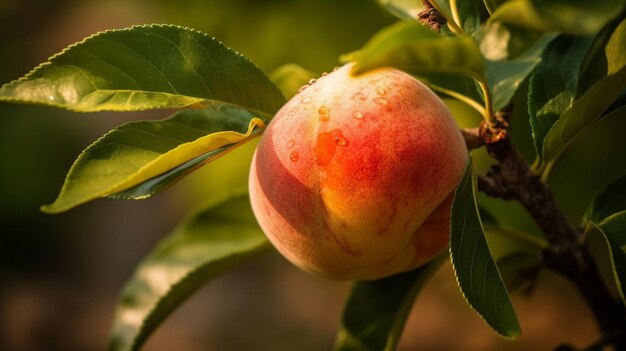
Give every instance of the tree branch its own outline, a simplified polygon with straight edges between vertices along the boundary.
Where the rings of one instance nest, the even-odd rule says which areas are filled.
[[[499,112],[499,125],[481,125],[480,130],[488,152],[498,162],[484,175],[478,177],[478,189],[488,195],[506,200],[513,199],[517,201],[527,210],[546,237],[549,247],[543,251],[543,263],[545,267],[558,273],[570,281],[579,291],[593,312],[604,338],[611,340],[618,350],[626,350],[626,309],[620,301],[613,297],[600,275],[595,261],[581,237],[581,232],[572,227],[556,204],[550,191],[540,179],[529,172],[529,166],[515,148],[508,137],[508,118],[511,112],[510,108]]]

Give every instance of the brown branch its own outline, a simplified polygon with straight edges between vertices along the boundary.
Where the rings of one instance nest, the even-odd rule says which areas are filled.
[[[500,111],[497,125],[481,125],[480,130],[488,152],[498,162],[484,175],[478,177],[478,189],[488,195],[506,200],[513,199],[519,202],[530,214],[549,242],[549,247],[543,252],[543,263],[545,267],[558,273],[570,281],[579,291],[593,312],[604,338],[610,337],[617,350],[626,350],[626,309],[620,301],[613,297],[600,275],[595,260],[591,255],[586,245],[581,239],[581,233],[570,224],[557,206],[549,189],[537,176],[532,175],[526,162],[512,144],[508,135],[510,109]]]

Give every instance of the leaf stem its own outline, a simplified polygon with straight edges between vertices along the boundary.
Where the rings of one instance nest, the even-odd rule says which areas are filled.
[[[462,28],[457,4],[457,0],[450,0],[449,2],[452,15],[453,19],[453,21],[458,28],[460,29]]]
[[[497,124],[497,120],[493,111],[493,106],[491,93],[489,88],[486,82],[482,80],[477,80],[478,83],[483,93],[484,98],[485,102],[485,106],[483,114],[484,119],[488,124],[493,125]]]
[[[490,16],[494,13],[495,9],[492,8],[488,0],[484,0],[483,2],[486,9]]]
[[[458,100],[463,102],[474,109],[478,112],[483,116],[486,116],[485,108],[480,104],[473,99],[467,96],[449,89],[448,89],[434,85],[428,84],[431,89],[435,91],[439,92],[452,97]]]

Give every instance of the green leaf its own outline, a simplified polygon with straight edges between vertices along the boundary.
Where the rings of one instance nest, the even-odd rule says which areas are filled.
[[[309,71],[298,65],[290,63],[279,67],[270,74],[270,78],[272,81],[280,90],[288,100],[292,97],[304,86],[312,79],[314,79],[318,76],[316,73]]]
[[[585,56],[593,41],[593,37],[587,37],[560,35],[547,46],[541,57],[541,62],[536,68],[530,79],[528,97],[528,106],[534,144],[538,155],[542,153],[543,140],[552,126],[559,118],[561,114],[572,106],[578,90],[578,80],[580,68]]]
[[[586,215],[587,220],[593,222],[600,223],[609,217],[620,212],[626,211],[626,174],[614,180],[596,196],[592,205]]]
[[[489,249],[479,215],[475,195],[476,189],[472,169],[472,163],[469,162],[462,179],[456,191],[451,214],[450,255],[459,286],[468,303],[485,321],[492,328],[499,334],[507,338],[514,338],[520,335],[520,326],[505,286]]]
[[[573,34],[591,34],[596,32],[624,10],[624,0],[598,0],[594,1],[582,0],[563,1],[559,0],[513,0],[505,3],[494,12],[489,21],[508,23],[544,32],[563,32]]]
[[[486,59],[485,61],[487,82],[493,97],[493,107],[495,111],[504,108],[510,102],[518,88],[535,67],[541,60],[541,56],[545,48],[554,38],[555,34],[546,34],[539,38],[527,51],[512,59],[495,60]]]
[[[623,20],[611,35],[605,49],[606,63],[606,77],[593,84],[581,97],[577,99],[569,110],[565,111],[549,131],[544,140],[543,147],[543,162],[540,169],[543,173],[543,178],[547,179],[554,164],[560,155],[571,143],[577,137],[588,127],[598,120],[612,103],[619,97],[621,92],[626,88],[626,55],[624,55],[624,47],[626,47],[626,20]],[[621,108],[609,114],[613,116],[624,112]]]
[[[452,4],[453,1],[458,8],[459,20],[462,28],[467,35],[475,32],[481,27],[481,23],[485,21],[489,16],[483,0],[450,0]]]
[[[576,101],[570,110],[566,111],[550,130],[546,136],[543,146],[543,162],[540,166],[539,170],[542,174],[542,179],[548,179],[551,171],[560,156],[576,138],[601,117],[604,119],[617,118],[624,118],[626,115],[626,107],[622,107],[603,117],[602,111],[611,103],[608,101],[615,97],[615,94],[610,91],[608,87],[612,85],[622,85],[626,83],[626,70],[623,70],[621,74],[608,77],[599,82],[580,99]]]
[[[601,235],[609,249],[611,263],[613,268],[613,272],[618,292],[623,302],[626,303],[625,293],[624,289],[626,285],[626,211],[622,211],[604,220],[600,223],[590,222],[591,232],[595,232]]]
[[[425,10],[424,4],[419,0],[378,0],[378,3],[383,7],[390,13],[395,16],[403,20],[409,21],[418,22],[418,17],[419,13]]]
[[[164,120],[130,122],[120,126],[109,132],[83,151],[70,170],[58,197],[51,205],[43,206],[43,210],[49,213],[58,213],[99,197],[113,195],[136,186],[170,171],[174,171],[176,178],[186,174],[200,163],[185,168],[185,163],[214,151],[202,163],[208,162],[255,136],[255,127],[262,127],[269,117],[264,115],[262,120],[248,111],[229,104],[211,103],[201,110],[184,110]],[[185,169],[181,172],[176,172],[181,165]],[[139,197],[145,197],[143,192]]]
[[[0,88],[0,101],[42,104],[66,108],[74,111],[89,112],[106,110],[129,111],[162,108],[180,108],[207,100],[228,102],[253,110],[271,114],[277,111],[285,101],[282,95],[265,75],[251,62],[240,54],[226,47],[217,40],[197,31],[172,25],[143,25],[124,29],[101,32],[70,46],[33,70],[25,76]]]
[[[355,282],[347,301],[342,318],[342,328],[338,334],[334,351],[391,351],[395,349],[402,333],[405,323],[415,299],[418,293],[444,260],[446,256],[441,254],[438,258],[412,271],[374,281]]]
[[[624,289],[626,285],[626,174],[613,181],[608,185],[595,197],[593,202],[586,214],[586,234],[591,235],[600,235],[604,241],[608,248],[614,276],[618,292],[625,304],[626,298]]]
[[[270,247],[267,240],[254,219],[246,193],[239,192],[232,197],[215,198],[190,216],[169,236],[162,240],[157,246],[142,262],[124,288],[119,300],[111,331],[109,350],[114,351],[138,350],[148,337],[163,320],[193,293],[212,279],[246,259]]]
[[[463,73],[479,81],[484,81],[482,57],[476,45],[472,39],[466,36],[458,37],[442,37],[428,27],[418,24],[401,22],[383,29],[378,33],[360,50],[343,56],[341,61],[352,61],[357,63],[356,73],[362,72],[380,67],[391,66],[416,75],[433,72],[458,73]]]
[[[194,171],[205,164],[214,160],[241,145],[243,143],[230,144],[217,148],[183,163],[179,166],[175,167],[170,170],[144,181],[132,187],[113,194],[107,195],[107,197],[117,199],[135,200],[148,198],[165,190],[183,177]],[[259,129],[253,131],[251,135],[259,135]]]

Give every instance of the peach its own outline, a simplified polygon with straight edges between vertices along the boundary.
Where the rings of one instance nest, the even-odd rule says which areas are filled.
[[[443,102],[426,86],[406,73],[390,68],[377,69],[360,75],[352,75],[352,64],[348,64],[322,77],[301,91],[280,109],[265,131],[253,158],[249,183],[252,208],[261,227],[275,247],[289,260],[304,270],[333,279],[371,280],[410,270],[432,259],[448,245],[450,210],[454,188],[458,184],[468,160],[468,153],[458,126]]]

